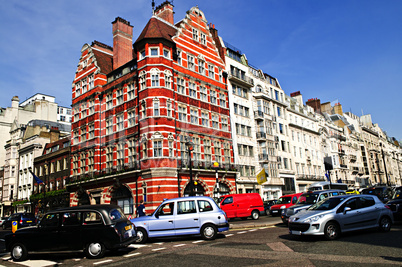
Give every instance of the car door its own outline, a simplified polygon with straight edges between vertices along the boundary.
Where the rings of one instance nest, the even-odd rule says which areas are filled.
[[[233,196],[231,196],[226,198],[221,202],[221,206],[222,210],[224,210],[227,216],[227,217],[232,218],[236,217],[236,213],[237,207],[236,207],[234,202],[233,201]]]
[[[81,212],[71,211],[61,213],[61,224],[59,234],[61,240],[63,240],[61,245],[62,249],[67,250],[72,250],[79,249],[83,246],[81,241],[82,239],[81,233],[82,223],[81,218],[82,220]]]
[[[177,201],[177,214],[175,215],[175,219],[174,223],[175,227],[175,235],[179,235],[198,234],[200,230],[200,221],[199,214],[197,211],[195,200],[186,200],[184,201]]]
[[[175,202],[167,202],[160,206],[153,216],[154,216],[153,220],[150,220],[148,229],[149,233],[149,237],[154,237],[171,236],[175,235]]]
[[[360,222],[361,218],[361,214],[359,210],[358,209],[358,199],[359,198],[355,197],[348,200],[338,209],[337,213],[340,213],[340,222],[342,229],[346,231],[355,228]],[[345,211],[346,208],[350,208],[350,210]]]
[[[378,220],[380,215],[380,211],[375,206],[375,201],[373,197],[367,196],[361,196],[363,197],[359,197],[359,205],[360,209],[359,210],[361,214],[361,227],[375,227]]]
[[[34,250],[49,250],[53,251],[60,250],[60,246],[62,245],[63,240],[60,239],[59,232],[59,225],[60,217],[59,213],[51,213],[45,214],[40,222],[39,227],[39,233],[38,240],[33,240],[34,244],[33,243],[33,247],[37,248]]]

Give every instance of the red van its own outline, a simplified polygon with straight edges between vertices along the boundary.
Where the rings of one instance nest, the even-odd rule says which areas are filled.
[[[281,196],[277,202],[276,203],[276,204],[270,207],[270,212],[271,216],[277,216],[281,215],[281,209],[286,209],[295,204],[297,201],[300,195],[302,195],[302,191],[301,193],[298,193],[286,195]]]
[[[228,218],[234,218],[239,217],[243,219],[247,219],[250,215],[252,219],[257,220],[262,212],[264,212],[264,206],[261,197],[258,193],[245,193],[243,194],[232,194],[223,196],[223,197],[220,203],[220,207],[226,214]]]

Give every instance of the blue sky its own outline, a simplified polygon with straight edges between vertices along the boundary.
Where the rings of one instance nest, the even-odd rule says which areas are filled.
[[[323,102],[341,102],[344,112],[351,111],[356,115],[371,114],[373,121],[391,136],[402,139],[401,99],[402,71],[402,0],[339,0],[335,1],[315,0],[251,0],[247,1],[199,0],[174,0],[175,22],[184,18],[185,12],[197,4],[204,13],[209,23],[213,23],[224,40],[241,50],[247,56],[249,63],[278,78],[286,94],[301,90],[304,101],[310,98],[319,98]],[[134,40],[138,36],[151,16],[151,0],[112,1],[100,0],[31,1],[23,0],[16,1],[0,0],[2,7],[0,14],[0,77],[1,107],[9,107],[13,96],[18,95],[22,101],[36,93],[43,93],[55,96],[58,103],[63,106],[71,106],[71,87],[82,46],[96,40],[112,46],[111,22],[118,16],[128,20],[134,27]],[[165,0],[156,0],[157,6]]]

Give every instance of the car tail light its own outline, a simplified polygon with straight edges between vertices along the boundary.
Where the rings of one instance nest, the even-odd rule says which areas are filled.
[[[19,222],[19,224],[23,225],[21,224],[23,224],[23,220],[21,219]]]
[[[391,209],[388,205],[384,205],[384,207],[391,210]]]

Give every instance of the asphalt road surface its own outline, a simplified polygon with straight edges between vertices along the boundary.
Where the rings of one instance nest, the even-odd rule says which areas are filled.
[[[131,245],[127,248],[116,252],[107,252],[104,258],[95,260],[86,259],[82,253],[75,253],[31,254],[29,260],[22,263],[26,266],[56,266],[60,265],[67,266],[248,266],[252,265],[265,266],[359,266],[402,266],[402,224],[394,225],[389,233],[382,233],[375,230],[361,231],[342,235],[337,241],[327,241],[322,237],[302,237],[289,235],[287,228],[283,224],[277,223],[270,226],[255,226],[244,228],[236,228],[219,235],[215,241],[205,241],[197,237],[158,239],[143,245]],[[9,254],[2,254],[0,265],[5,266],[20,266],[10,260]],[[263,221],[274,222],[279,218],[261,217],[259,221],[263,225],[269,225]],[[238,226],[242,226],[255,223],[251,221],[235,221],[230,222]]]

